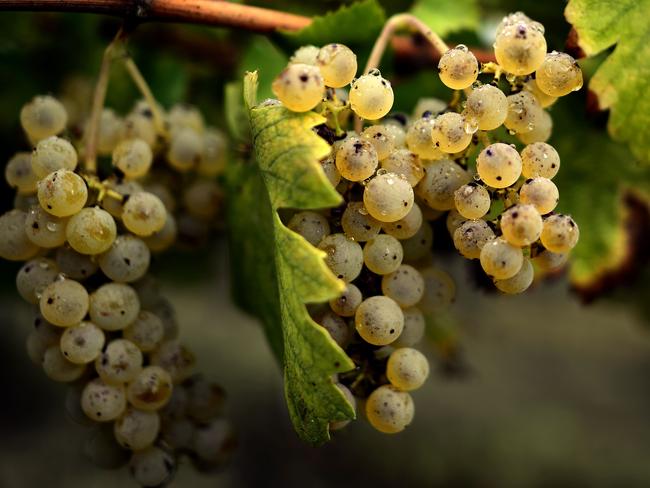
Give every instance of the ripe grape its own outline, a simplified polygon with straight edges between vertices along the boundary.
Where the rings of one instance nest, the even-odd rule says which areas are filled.
[[[167,215],[165,223],[162,229],[146,237],[142,237],[145,243],[151,252],[161,252],[167,250],[176,240],[178,231],[176,221],[172,213]]]
[[[395,139],[385,125],[373,125],[372,126],[366,127],[361,134],[361,138],[371,143],[375,149],[377,156],[380,161],[388,157],[395,149]]]
[[[532,179],[528,179],[520,189],[520,202],[526,204],[530,204],[534,206],[540,214],[544,215],[553,211],[559,201],[559,192],[556,186],[550,179],[542,177],[537,177]]]
[[[195,464],[200,470],[213,470],[222,467],[230,458],[232,449],[234,444],[232,429],[226,419],[215,419],[205,425],[200,425],[195,429],[191,444],[191,450],[197,457]]]
[[[361,271],[363,264],[363,253],[360,245],[356,242],[348,238],[344,234],[339,233],[326,236],[319,244],[318,248],[326,252],[325,263],[336,276],[346,282],[351,282],[358,276]]]
[[[341,180],[341,175],[336,166],[335,162],[335,158],[329,157],[320,161],[321,166],[326,177],[332,186],[336,187]]]
[[[163,486],[169,482],[174,476],[176,468],[176,461],[171,455],[160,448],[154,446],[143,450],[134,452],[130,461],[130,470],[137,483],[144,487],[154,487]]]
[[[143,277],[149,267],[150,259],[150,253],[149,249],[143,240],[129,234],[118,236],[108,250],[98,258],[98,262],[103,272],[107,277],[116,282],[126,283],[138,280]]]
[[[85,365],[74,364],[66,359],[63,355],[58,344],[48,347],[43,354],[43,359],[42,366],[47,377],[57,382],[69,383],[75,381],[81,377],[85,370]]]
[[[508,294],[519,294],[529,288],[533,281],[534,275],[534,269],[529,259],[525,258],[521,268],[515,275],[510,278],[502,280],[495,280],[494,284],[501,292]]]
[[[226,162],[228,143],[225,135],[219,130],[215,128],[209,128],[203,136],[203,150],[200,161],[196,169],[200,175],[208,177],[213,177],[223,172]]]
[[[49,213],[57,217],[67,217],[75,214],[83,208],[87,201],[88,193],[86,185],[83,179],[75,173],[66,169],[60,169],[48,175],[38,182],[38,199],[41,206]]]
[[[136,179],[146,175],[149,171],[153,160],[153,154],[149,145],[143,139],[129,139],[121,142],[115,147],[112,153],[112,159],[113,165],[121,171],[127,179]]]
[[[345,289],[341,295],[336,298],[329,301],[329,304],[334,313],[342,317],[351,317],[355,315],[356,310],[363,299],[361,292],[358,287],[348,282]]]
[[[27,213],[21,210],[13,209],[0,216],[0,257],[8,260],[17,261],[21,261],[29,259],[38,253],[39,247],[30,240],[25,231],[25,224],[27,220]]]
[[[341,144],[336,152],[336,166],[341,175],[349,181],[361,181],[366,179],[373,175],[378,164],[378,158],[377,153],[372,144],[366,140],[355,137],[347,137]]]
[[[316,65],[320,70],[325,85],[329,87],[338,88],[346,86],[352,81],[356,74],[357,68],[357,58],[353,51],[344,45],[334,43],[325,45],[319,50],[316,61]]]
[[[116,238],[117,229],[113,217],[106,211],[98,207],[87,207],[72,216],[68,222],[66,229],[66,236],[69,244],[76,251],[82,254],[94,255],[103,253],[110,248]]]
[[[300,46],[295,52],[294,52],[289,61],[290,64],[299,64],[316,65],[318,55],[320,50],[317,46],[312,45]]]
[[[543,27],[536,22],[531,22],[523,20],[502,25],[499,31],[494,44],[494,51],[498,64],[507,72],[519,76],[530,74],[536,70],[542,63],[546,54],[547,45],[544,35]]]
[[[41,313],[46,320],[54,325],[65,327],[69,327],[80,323],[87,314],[89,307],[89,297],[85,287],[78,282],[70,279],[62,279],[53,282],[43,289],[39,302]]]
[[[112,109],[108,108],[104,108],[100,116],[98,137],[97,140],[97,153],[102,156],[111,154],[116,147],[124,137],[126,127],[123,119],[116,115]]]
[[[443,152],[448,153],[457,153],[467,148],[472,140],[472,131],[467,130],[468,126],[467,121],[463,115],[455,112],[448,112],[440,115],[435,118],[431,133],[432,139],[434,146]]]
[[[47,96],[36,96],[28,103],[23,106],[20,113],[20,122],[29,139],[33,142],[55,135],[64,130],[67,122],[67,114],[63,104],[53,97]]]
[[[146,114],[140,113],[131,113],[125,118],[124,131],[124,139],[134,139],[136,138],[144,140],[152,149],[155,145],[157,140],[157,133],[153,121],[151,112],[150,111]]]
[[[441,269],[431,266],[422,270],[421,275],[424,282],[424,294],[419,306],[420,310],[427,314],[434,315],[441,310],[445,309],[452,303],[455,298],[456,292],[456,285],[453,279],[448,273]]]
[[[545,112],[540,106],[534,95],[527,91],[521,91],[507,97],[508,107],[507,115],[504,123],[505,127],[511,131],[520,135],[528,133],[534,130],[538,124],[543,123],[542,119]]]
[[[38,205],[31,208],[28,213],[25,222],[25,232],[28,239],[38,246],[45,248],[54,248],[62,246],[66,240],[66,229],[68,218],[58,218],[48,213]]]
[[[452,238],[455,232],[463,223],[467,221],[457,210],[453,209],[447,214],[446,223],[446,227],[449,234]]]
[[[521,248],[512,245],[502,238],[497,238],[485,244],[481,250],[480,257],[481,266],[486,273],[495,279],[501,280],[510,278],[516,274],[521,268],[523,261],[523,254]]]
[[[434,161],[429,163],[424,166],[425,175],[416,188],[417,195],[421,199],[431,208],[437,210],[449,210],[454,209],[455,205],[454,200],[454,194],[456,190],[471,181],[471,177],[467,171],[462,168],[452,160],[448,159]]]
[[[167,115],[166,121],[170,128],[172,135],[183,129],[191,129],[199,133],[203,133],[205,129],[205,123],[202,115],[198,108],[184,103],[178,103],[171,107]],[[150,113],[149,107],[145,104],[147,111]]]
[[[31,163],[33,172],[39,179],[44,178],[53,172],[62,169],[73,171],[77,167],[78,158],[76,150],[70,142],[64,139],[55,136],[51,136],[38,142],[32,156]]]
[[[402,332],[404,323],[404,316],[399,306],[393,299],[383,296],[374,296],[364,300],[359,306],[355,314],[355,323],[356,329],[362,339],[371,344],[380,346],[389,344],[395,340]]]
[[[482,181],[493,188],[505,188],[510,186],[516,182],[521,174],[522,170],[522,162],[519,154],[514,147],[503,143],[494,143],[482,150],[477,159],[477,172]]]
[[[476,124],[479,130],[493,130],[501,126],[504,122],[506,118],[508,109],[508,104],[506,96],[498,87],[488,84],[475,88],[467,97],[464,114],[465,118],[470,125]]]
[[[451,89],[460,90],[470,87],[476,80],[478,76],[478,63],[476,58],[472,52],[464,45],[459,45],[444,53],[441,57],[438,65],[439,75],[442,82]]]
[[[537,69],[535,78],[537,87],[545,94],[554,97],[561,97],[578,90],[582,87],[583,81],[582,71],[575,59],[568,54],[554,51],[547,54],[544,60]]]
[[[430,252],[433,241],[433,231],[431,225],[427,222],[423,222],[423,223],[419,230],[410,238],[401,241],[404,256],[403,261],[406,262],[413,262],[423,258]]]
[[[495,235],[493,231],[484,220],[466,220],[453,232],[453,240],[455,248],[467,259],[479,259],[482,247],[488,242],[494,239]]]
[[[202,157],[204,140],[201,134],[197,131],[191,128],[182,128],[174,132],[171,139],[167,153],[167,160],[172,168],[180,172],[187,172],[199,166]]]
[[[66,276],[75,280],[83,280],[93,275],[98,268],[98,265],[94,259],[90,256],[78,253],[68,246],[57,248],[56,257],[56,262],[61,272]]]
[[[332,311],[328,310],[319,318],[318,323],[320,325],[328,332],[331,337],[341,348],[345,348],[349,344],[353,337],[353,333],[347,322]]]
[[[392,434],[397,433],[402,431],[412,422],[414,414],[414,408],[413,401],[409,393],[401,391],[393,386],[389,385],[384,385],[374,390],[368,398],[365,406],[367,419],[374,428],[383,433]]]
[[[119,385],[134,381],[142,369],[143,359],[142,353],[138,347],[130,341],[125,339],[115,339],[107,344],[106,348],[95,361],[95,368],[101,379],[106,383]]]
[[[92,321],[104,330],[111,331],[120,330],[125,328],[135,320],[139,313],[140,309],[140,305],[138,297],[134,289],[128,285],[120,283],[108,283],[101,286],[90,295],[89,312]]]
[[[364,247],[363,252],[364,263],[369,270],[376,274],[383,275],[394,272],[402,264],[403,254],[402,246],[396,238],[387,234],[381,234],[368,241]]]
[[[134,407],[142,410],[151,411],[159,410],[168,402],[173,389],[172,380],[168,372],[158,366],[148,366],[140,371],[133,381],[127,386],[127,397],[129,401]]]
[[[422,299],[425,289],[424,280],[420,272],[410,265],[402,264],[394,271],[383,276],[381,285],[384,295],[392,299],[402,307],[410,307],[415,305]]]
[[[406,143],[406,132],[403,126],[398,122],[394,122],[389,119],[384,121],[384,128],[389,138],[389,139],[393,141],[393,145],[395,149],[403,148]]]
[[[429,364],[425,356],[416,349],[408,347],[403,347],[395,350],[389,357],[386,368],[386,374],[388,379],[393,386],[403,391],[412,391],[420,388],[426,380],[429,374]]]
[[[189,417],[199,422],[207,422],[221,414],[223,410],[225,398],[224,390],[219,386],[214,383],[209,382],[200,376],[195,376],[184,383],[186,394],[186,412]],[[166,410],[169,406],[168,403]]]
[[[103,331],[91,322],[83,321],[80,324],[67,328],[63,333],[60,340],[60,345],[61,351],[66,359],[71,362],[77,364],[86,364],[95,360],[101,352],[105,342],[105,336]]]
[[[381,166],[385,171],[399,175],[406,179],[412,187],[415,187],[424,176],[424,171],[418,155],[406,149],[397,149],[391,153],[388,157],[381,161]]]
[[[389,112],[392,107],[394,99],[393,91],[390,82],[382,77],[377,69],[352,81],[349,96],[349,101],[351,108],[359,117],[370,120],[376,120],[382,118]]]
[[[404,325],[403,330],[399,337],[391,344],[396,347],[411,347],[420,342],[424,335],[426,325],[424,316],[418,307],[410,307],[402,309],[404,317]]]
[[[552,105],[557,101],[557,97],[552,97],[546,94],[540,90],[534,78],[524,83],[524,89],[528,91],[533,94],[542,108],[546,108]]]
[[[552,252],[545,248],[544,250],[534,257],[532,261],[541,269],[545,271],[552,271],[560,268],[565,265],[568,260],[568,253],[556,253]]]
[[[294,63],[287,66],[276,78],[272,84],[272,91],[283,104],[288,109],[295,112],[303,112],[311,110],[321,101],[324,95],[325,87],[322,74],[318,67],[305,64]]]
[[[46,351],[53,346],[55,350],[59,348],[61,329],[49,323],[39,315],[34,319],[34,327],[30,332],[26,340],[26,350],[29,357],[32,362],[37,365],[42,365],[43,363]]]
[[[125,390],[123,385],[113,385],[105,383],[101,378],[96,378],[88,383],[84,388],[81,397],[81,401],[82,409],[89,418],[97,422],[106,422],[114,420],[123,414],[127,406],[126,401]]]
[[[160,428],[160,418],[158,413],[139,410],[132,407],[127,407],[124,413],[114,422],[114,430],[115,438],[122,447],[136,451],[139,451],[153,444],[158,436]]]
[[[357,242],[364,242],[376,236],[381,229],[381,223],[372,217],[365,208],[362,202],[350,202],[347,206],[341,218],[341,225],[346,236],[351,239]]]
[[[5,178],[9,186],[16,189],[19,194],[32,194],[36,192],[37,188],[38,176],[33,172],[31,160],[31,153],[25,152],[18,152],[9,160],[5,168]]]
[[[167,212],[163,203],[158,197],[150,193],[142,191],[131,195],[123,206],[122,219],[125,226],[128,230],[139,236],[148,236],[162,229],[165,223]]]
[[[391,235],[397,239],[402,240],[410,238],[414,236],[422,226],[423,219],[422,212],[418,204],[414,203],[410,212],[403,218],[397,221],[383,224],[382,228],[387,234]]]
[[[522,166],[522,173],[525,178],[530,178],[543,177],[551,179],[556,175],[560,167],[560,157],[554,147],[544,142],[536,142],[526,146],[521,152]]]
[[[372,217],[382,222],[393,222],[403,218],[408,214],[412,207],[414,202],[414,193],[412,188],[407,180],[393,173],[383,173],[377,175],[369,181],[364,190],[363,197],[365,207]]]
[[[183,345],[179,342],[175,340],[169,340],[164,342],[151,354],[150,359],[151,365],[158,366],[164,369],[170,376],[174,383],[181,383],[192,375],[196,360],[194,355]]]
[[[26,262],[21,268],[16,277],[16,287],[19,293],[24,300],[32,304],[38,304],[43,291],[49,284],[54,282],[58,276],[60,272],[55,262],[47,258],[39,257]]]
[[[328,221],[323,215],[310,211],[304,211],[295,214],[288,223],[288,228],[299,234],[316,247],[324,237],[330,234],[330,227]]]
[[[553,125],[552,119],[549,113],[543,110],[541,110],[538,118],[531,131],[523,133],[518,133],[517,136],[520,141],[525,144],[530,144],[538,142],[546,142],[551,136]]]
[[[538,240],[542,231],[543,223],[541,215],[533,205],[525,204],[521,203],[511,207],[502,214],[501,219],[501,230],[506,241],[513,245],[522,247],[529,245]]]
[[[133,343],[143,352],[150,352],[156,349],[162,342],[164,338],[164,327],[160,318],[152,312],[141,310],[137,317],[123,332],[123,337]]]
[[[141,184],[132,180],[128,180],[117,183],[110,181],[106,181],[107,188],[112,190],[121,195],[124,199],[120,200],[108,196],[104,198],[100,203],[102,207],[117,219],[122,218],[123,209],[123,205],[131,196],[144,190]],[[153,185],[149,183],[148,188],[151,188]]]
[[[433,160],[445,158],[444,153],[435,145],[432,137],[432,133],[435,124],[436,118],[430,115],[419,118],[412,123],[408,128],[405,141],[408,148],[414,154],[423,159],[429,159]]]
[[[454,194],[454,200],[457,211],[464,217],[468,219],[477,219],[482,217],[489,211],[491,203],[490,195],[484,187],[473,182],[470,182],[457,189]]]
[[[555,214],[549,216],[544,220],[543,229],[541,233],[541,241],[545,248],[550,251],[556,253],[565,253],[571,250],[577,244],[579,237],[579,228],[573,219],[569,215]]]

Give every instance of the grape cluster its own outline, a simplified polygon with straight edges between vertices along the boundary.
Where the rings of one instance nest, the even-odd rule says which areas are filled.
[[[114,467],[130,460],[131,473],[141,486],[159,486],[173,477],[179,455],[187,454],[200,469],[218,468],[226,461],[233,445],[232,429],[223,417],[224,391],[195,373],[195,356],[178,339],[178,324],[171,303],[161,296],[148,272],[152,255],[168,249],[178,238],[202,239],[219,213],[222,197],[215,177],[221,172],[226,156],[225,137],[216,129],[206,128],[199,110],[189,106],[174,106],[165,115],[165,127],[156,127],[150,106],[142,101],[124,118],[107,108],[101,113],[96,150],[101,158],[98,173],[90,172],[78,161],[88,149],[89,134],[81,133],[77,141],[73,130],[66,131],[68,116],[63,103],[51,96],[37,96],[23,107],[19,119],[33,150],[15,154],[5,168],[7,184],[16,189],[15,208],[0,216],[0,258],[25,262],[16,276],[16,286],[21,297],[36,308],[34,326],[27,339],[27,352],[34,363],[41,366],[49,379],[71,385],[66,408],[73,419],[94,426],[86,451],[99,465]],[[182,202],[176,202],[176,193],[182,194]]]
[[[422,387],[430,371],[426,357],[415,348],[425,332],[425,315],[436,315],[454,300],[455,284],[449,274],[432,265],[432,227],[430,222],[447,215],[447,226],[458,251],[468,259],[478,259],[499,290],[506,293],[521,293],[533,282],[533,260],[545,269],[560,267],[578,240],[578,225],[568,216],[553,213],[560,194],[551,180],[559,169],[560,159],[554,148],[545,142],[551,134],[551,117],[544,108],[582,85],[581,70],[568,54],[547,53],[542,26],[520,13],[506,17],[499,27],[494,49],[499,62],[480,65],[471,51],[462,44],[442,54],[439,65],[440,81],[457,91],[450,104],[436,99],[421,99],[411,119],[402,114],[390,114],[394,99],[391,85],[375,68],[357,78],[356,56],[346,45],[302,46],[272,84],[273,92],[288,110],[300,112],[314,110],[327,117],[327,123],[314,129],[331,144],[331,154],[320,162],[324,174],[346,201],[340,208],[295,212],[287,218],[287,226],[325,253],[325,262],[333,273],[347,285],[344,293],[326,306],[309,307],[314,319],[355,362],[356,370],[339,375],[333,380],[354,407],[358,398],[364,399],[364,414],[372,426],[383,433],[399,433],[413,420],[414,408],[410,392]],[[515,145],[502,141],[514,135],[526,146],[519,152]],[[494,75],[490,83],[480,82],[479,76]],[[330,425],[332,431],[345,426],[339,421]],[[350,130],[356,117],[356,130]]]

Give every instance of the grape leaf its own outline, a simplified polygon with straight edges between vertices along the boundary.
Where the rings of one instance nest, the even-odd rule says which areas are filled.
[[[479,19],[479,12],[476,0],[418,0],[411,9],[411,13],[428,25],[433,31],[442,36],[452,32],[464,29],[474,29],[478,27]]]
[[[565,9],[565,16],[577,31],[579,46],[590,56],[615,46],[612,52],[598,69],[590,82],[590,89],[598,95],[600,108],[610,110],[608,129],[614,140],[628,142],[634,155],[647,163],[650,163],[650,100],[645,94],[650,88],[650,18],[647,14],[650,10],[650,0],[571,0]]]
[[[230,199],[231,248],[233,259],[235,297],[239,304],[263,321],[272,348],[284,366],[285,394],[291,419],[298,434],[302,439],[313,444],[320,444],[329,439],[328,422],[335,420],[353,419],[355,412],[331,379],[333,374],[353,369],[354,365],[324,329],[310,318],[305,304],[323,302],[335,297],[343,290],[344,284],[333,275],[324,262],[324,254],[283,224],[277,212],[279,208],[311,209],[338,205],[342,199],[328,181],[318,161],[329,153],[329,145],[312,131],[312,127],[324,122],[324,118],[312,112],[293,113],[278,105],[262,104],[256,107],[257,73],[248,73],[244,80],[244,98],[248,109],[255,164],[240,164],[229,177]]]

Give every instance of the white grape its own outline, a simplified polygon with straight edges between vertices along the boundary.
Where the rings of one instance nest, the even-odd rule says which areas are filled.
[[[297,49],[290,58],[289,63],[294,64],[301,64],[316,65],[317,59],[320,49],[319,47],[312,45],[305,45],[307,46],[302,46]]]
[[[484,220],[467,220],[460,225],[453,233],[453,239],[454,245],[461,255],[468,259],[478,259],[482,248],[486,243],[492,240],[495,236],[494,232]]]
[[[364,262],[367,268],[374,273],[381,275],[389,274],[398,269],[402,262],[403,256],[403,251],[402,246],[396,238],[387,234],[380,234],[366,243],[363,250],[363,254]]]
[[[508,103],[505,94],[496,86],[487,84],[473,89],[468,96],[466,101],[464,115],[469,125],[476,124],[479,130],[489,131],[500,127],[504,122],[506,118],[508,109]]]
[[[376,120],[382,118],[389,112],[392,107],[394,99],[393,91],[390,82],[382,77],[379,72],[375,70],[358,78],[352,82],[349,95],[349,100],[351,108],[359,117],[370,120]]]
[[[455,90],[461,90],[470,87],[478,77],[479,68],[477,59],[471,51],[464,45],[459,45],[444,53],[441,57],[438,66],[439,75],[442,82],[448,87]]]
[[[507,72],[519,76],[533,73],[542,63],[546,54],[547,45],[544,35],[543,27],[536,22],[522,20],[501,26],[496,38],[494,45],[495,56],[499,65]]]
[[[444,154],[434,143],[432,136],[432,132],[435,124],[436,118],[430,115],[416,119],[408,128],[405,141],[409,150],[421,158],[434,160],[443,158]]]
[[[365,242],[377,236],[381,229],[381,223],[371,216],[365,208],[363,202],[349,202],[341,218],[341,225],[346,236],[351,239],[357,242]]]
[[[457,153],[467,148],[471,142],[472,138],[472,132],[467,130],[468,123],[464,116],[455,112],[448,112],[435,117],[432,129],[432,140],[436,148],[445,153]]]
[[[122,220],[126,228],[138,236],[148,236],[162,229],[165,223],[167,212],[163,203],[157,196],[147,192],[140,192],[131,195],[123,205]]]
[[[28,103],[23,106],[20,113],[20,121],[23,129],[31,141],[37,141],[58,134],[65,128],[67,121],[67,113],[62,103],[53,97],[46,95],[44,96],[36,96]]]
[[[456,297],[456,284],[453,278],[445,271],[436,267],[430,266],[421,271],[421,275],[424,282],[424,294],[418,306],[423,312],[429,315],[433,315],[449,307]]]
[[[515,246],[527,246],[538,240],[542,231],[543,223],[541,215],[533,205],[525,204],[521,203],[511,207],[502,214],[500,223],[501,225],[501,230],[506,241]]]
[[[535,177],[537,178],[528,179],[520,189],[520,202],[524,204],[530,204],[534,206],[540,214],[544,215],[549,213],[554,210],[559,200],[559,192],[556,186],[550,179],[542,177]]]
[[[200,161],[197,167],[197,171],[200,175],[208,177],[213,177],[223,172],[226,165],[227,152],[228,148],[228,142],[226,136],[219,130],[215,128],[209,128],[203,136],[203,150]]]
[[[429,364],[427,359],[421,352],[416,349],[408,347],[403,347],[395,350],[389,357],[386,367],[386,374],[388,379],[393,386],[403,391],[412,391],[420,388],[429,376]]]
[[[412,188],[407,179],[393,173],[384,173],[376,176],[369,181],[364,190],[363,199],[367,211],[377,220],[383,222],[394,222],[406,216],[412,208],[414,201],[414,193]]]
[[[57,382],[69,383],[75,381],[81,377],[85,370],[85,365],[75,364],[67,360],[63,355],[58,344],[51,346],[44,351],[42,364],[43,369],[48,378]]]
[[[412,187],[415,187],[424,176],[424,169],[417,154],[406,149],[397,149],[391,153],[388,157],[381,161],[381,166],[385,171],[396,174],[406,179]]]
[[[105,342],[105,336],[103,331],[91,322],[83,321],[80,324],[67,328],[63,333],[60,340],[60,345],[61,351],[66,359],[71,362],[77,364],[85,364],[94,361],[100,354]]]
[[[32,304],[38,304],[43,291],[48,285],[56,281],[60,271],[55,262],[51,259],[39,257],[26,262],[19,271],[16,277],[16,288],[23,299]]]
[[[480,257],[481,266],[486,273],[495,279],[508,279],[515,275],[521,268],[523,261],[523,254],[520,248],[512,245],[502,238],[497,238],[485,244],[481,250]]]
[[[530,144],[538,142],[544,142],[548,141],[552,133],[553,123],[551,115],[546,110],[541,110],[538,118],[535,123],[533,128],[529,132],[519,133],[518,132],[517,137],[523,144]]]
[[[153,159],[153,154],[149,145],[143,139],[129,139],[121,142],[115,147],[112,153],[112,159],[113,165],[123,173],[126,178],[131,179],[135,179],[144,176],[149,172]]]
[[[574,58],[567,54],[554,51],[547,54],[544,60],[537,69],[535,81],[538,88],[547,95],[554,97],[560,97],[568,94],[581,88],[583,84],[583,75],[580,67]]]
[[[412,208],[406,216],[401,219],[394,222],[384,223],[382,227],[386,233],[400,240],[408,239],[414,236],[418,232],[422,225],[423,219],[422,212],[418,204],[414,203]]]
[[[336,387],[342,392],[346,400],[352,407],[356,413],[356,400],[354,396],[351,392],[345,385],[336,382]],[[334,431],[339,430],[347,426],[350,422],[350,420],[342,420],[338,421],[330,421],[329,426],[330,431]]]
[[[142,278],[147,271],[150,261],[150,250],[142,239],[127,234],[118,236],[108,250],[98,258],[99,265],[105,275],[115,282],[128,283]]]
[[[363,264],[363,252],[360,245],[356,242],[348,238],[344,234],[339,233],[327,235],[319,244],[317,247],[326,253],[325,262],[332,272],[339,278],[347,282],[351,282],[360,274]]]
[[[173,478],[176,468],[176,461],[170,454],[158,447],[148,447],[150,448],[135,452],[130,461],[130,469],[133,476],[137,483],[144,487],[154,487],[163,486]]]
[[[127,386],[127,397],[132,406],[142,410],[151,411],[160,410],[169,400],[173,389],[172,380],[168,372],[162,368],[157,366],[148,366],[140,371],[133,381]]]
[[[39,178],[34,172],[32,168],[31,158],[31,154],[27,152],[18,152],[10,159],[5,167],[5,178],[9,186],[16,189],[21,194],[32,194],[36,192]]]
[[[66,246],[57,249],[56,254],[56,262],[61,272],[66,276],[75,280],[83,280],[93,275],[97,271],[98,266],[94,259],[90,256],[78,253],[71,248]]]
[[[336,152],[336,166],[342,177],[350,181],[361,181],[366,179],[373,175],[378,165],[378,158],[377,153],[372,144],[366,140],[355,137],[348,137],[341,143]]]
[[[138,347],[131,341],[124,339],[115,339],[107,344],[106,348],[98,357],[95,362],[95,368],[101,379],[106,383],[119,385],[133,381],[142,370],[143,358],[142,353]]]
[[[339,88],[347,85],[352,81],[356,74],[357,68],[357,58],[353,51],[346,46],[341,44],[334,43],[325,45],[319,50],[316,61],[316,65],[320,70],[325,85],[329,87]]]
[[[164,342],[151,354],[150,359],[151,365],[158,366],[164,369],[170,376],[174,383],[181,383],[192,375],[196,361],[195,357],[188,348],[176,340],[169,340]]]
[[[68,327],[75,325],[81,322],[88,312],[89,306],[89,297],[85,287],[78,282],[70,279],[62,279],[53,282],[44,288],[39,300],[40,312],[47,321],[57,326]]]
[[[457,211],[464,217],[468,219],[477,219],[482,217],[489,211],[491,203],[491,198],[489,192],[483,187],[471,181],[457,189],[454,194],[454,200]]]
[[[40,248],[29,239],[25,230],[26,222],[28,217],[26,212],[17,209],[13,209],[0,216],[0,257],[8,260],[17,261],[21,261],[26,260],[36,255]]]
[[[520,177],[522,170],[522,162],[519,153],[510,145],[502,143],[494,143],[482,150],[477,159],[477,172],[482,181],[492,188],[505,188],[515,183]]]
[[[392,345],[396,347],[412,347],[421,341],[424,336],[426,325],[424,315],[418,307],[409,307],[402,310],[404,317],[404,326],[402,332]]]
[[[141,310],[137,317],[123,332],[123,337],[133,343],[143,352],[150,352],[156,349],[162,342],[164,338],[164,327],[160,318],[152,312]]]
[[[403,431],[412,421],[414,416],[414,406],[413,401],[409,393],[401,391],[390,385],[384,385],[373,391],[366,401],[365,409],[368,420],[373,427],[382,433],[393,434]]]
[[[550,251],[556,253],[565,253],[571,250],[577,243],[579,239],[579,228],[573,219],[569,215],[555,214],[548,217],[544,220],[543,229],[541,235],[541,241],[545,248]]]
[[[54,248],[62,246],[66,241],[66,229],[68,218],[58,218],[48,213],[38,205],[31,208],[28,213],[25,222],[25,232],[29,240],[40,247],[47,248]]]
[[[364,300],[359,306],[355,314],[355,323],[356,329],[360,336],[367,342],[371,344],[380,346],[389,344],[398,338],[403,329],[404,321],[403,314],[399,306],[393,299],[383,296],[374,296]]]
[[[471,181],[471,175],[451,159],[444,159],[430,162],[424,166],[425,175],[418,185],[415,190],[419,198],[431,208],[437,210],[450,210],[455,208],[454,194],[459,188]]]
[[[126,284],[118,283],[108,283],[101,286],[90,295],[89,310],[89,314],[93,322],[103,329],[109,331],[121,330],[125,328],[135,320],[139,313],[140,309],[140,305],[138,297],[134,289]]]
[[[55,171],[62,169],[73,171],[77,167],[78,158],[77,153],[72,144],[67,140],[54,136],[39,141],[32,155],[31,163],[33,173],[39,178],[43,178]]]
[[[347,322],[342,318],[329,309],[319,318],[318,323],[321,326],[328,332],[330,336],[341,348],[345,348],[349,344],[353,337],[353,333]]]
[[[83,209],[71,217],[66,227],[66,236],[69,244],[76,251],[82,254],[94,255],[103,253],[109,249],[116,239],[117,229],[114,219],[108,212],[98,207],[88,207]]]
[[[139,451],[153,444],[158,436],[160,429],[160,418],[158,413],[139,410],[129,406],[120,417],[114,422],[114,433],[116,439],[123,448]]]
[[[420,272],[410,265],[402,264],[394,271],[383,276],[381,284],[383,294],[392,299],[402,307],[410,307],[415,305],[422,299],[425,289],[425,285],[424,280]]]
[[[560,157],[554,147],[544,142],[536,142],[526,146],[521,152],[522,166],[522,173],[524,177],[529,178],[543,177],[551,179],[556,175],[560,167]]]
[[[358,287],[348,282],[344,291],[337,298],[330,300],[329,304],[331,309],[338,315],[342,317],[353,317],[358,307],[363,299],[361,292]]]
[[[522,91],[507,97],[508,107],[507,115],[504,124],[507,129],[519,135],[529,133],[535,129],[537,125],[541,123],[545,111],[542,109],[534,95],[527,91]]]
[[[118,144],[124,138],[125,130],[125,125],[124,120],[120,117],[110,108],[104,108],[100,116],[98,137],[97,138],[97,153],[100,155],[110,155]]]
[[[59,349],[59,344],[61,333],[61,328],[48,323],[39,313],[34,320],[33,326],[28,335],[26,341],[26,350],[29,357],[32,362],[37,365],[42,365],[43,363],[46,351],[52,346],[55,350]],[[58,356],[62,356],[59,350]]]
[[[516,274],[510,278],[502,280],[495,280],[494,284],[501,292],[508,294],[516,294],[521,293],[530,287],[534,278],[534,269],[529,259],[524,259],[521,269]]]
[[[83,390],[81,397],[81,401],[82,409],[90,419],[99,422],[108,422],[116,419],[126,410],[126,399],[124,386],[107,384],[98,377],[88,383]]]
[[[53,215],[59,217],[67,217],[75,214],[81,210],[86,203],[88,196],[87,186],[82,178],[74,172],[64,169],[60,169],[48,175],[38,182],[38,199],[40,204],[44,210]]]
[[[305,64],[294,63],[287,66],[276,78],[272,84],[272,91],[284,105],[288,109],[295,112],[303,112],[311,110],[321,101],[324,95],[325,87],[322,75],[318,67]]]
[[[377,156],[380,161],[388,157],[395,148],[395,141],[390,132],[385,125],[378,124],[366,127],[361,134],[361,138],[371,143],[375,149]]]

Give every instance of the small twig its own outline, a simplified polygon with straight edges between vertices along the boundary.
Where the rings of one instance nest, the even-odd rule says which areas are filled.
[[[127,70],[133,81],[149,106],[152,114],[154,126],[157,133],[167,139],[168,136],[164,121],[164,118],[160,111],[159,106],[154,97],[146,81],[132,58],[127,56],[124,60],[124,63]]]

